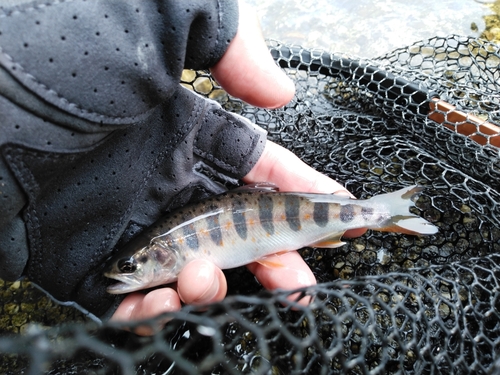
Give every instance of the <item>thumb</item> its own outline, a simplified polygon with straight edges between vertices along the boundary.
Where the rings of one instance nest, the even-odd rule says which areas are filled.
[[[294,84],[275,63],[268,50],[262,34],[258,20],[254,11],[240,3],[239,29],[222,58],[210,71],[221,86],[230,94],[241,99],[254,106],[269,108],[276,108],[284,105],[291,100],[295,92]]]

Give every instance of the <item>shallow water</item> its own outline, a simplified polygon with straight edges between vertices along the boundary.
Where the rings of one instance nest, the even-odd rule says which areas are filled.
[[[494,14],[490,5],[496,1],[481,0],[422,0],[418,1],[398,0],[291,0],[287,1],[277,0],[246,0],[245,2],[256,10],[260,19],[264,36],[284,42],[298,44],[307,48],[319,48],[335,52],[342,52],[361,57],[374,57],[382,55],[397,48],[409,45],[416,41],[436,36],[455,34],[479,37],[486,28],[485,17]]]

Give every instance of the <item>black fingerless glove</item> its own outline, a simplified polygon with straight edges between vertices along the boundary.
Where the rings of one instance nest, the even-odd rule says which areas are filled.
[[[220,106],[181,87],[178,82],[183,68],[207,68],[219,60],[237,29],[237,6],[231,1],[121,1],[58,2],[35,5],[31,2],[0,10],[0,75],[0,278],[14,280],[24,275],[60,301],[73,301],[97,316],[109,317],[122,298],[105,293],[109,282],[102,274],[105,262],[113,251],[169,210],[224,189],[210,177],[226,180],[238,179],[248,173],[263,152],[265,133],[245,119],[222,110]]]

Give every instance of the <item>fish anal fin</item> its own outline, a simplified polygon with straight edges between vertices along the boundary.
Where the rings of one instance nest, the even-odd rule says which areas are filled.
[[[343,246],[346,242],[341,241],[341,237],[343,236],[344,232],[340,232],[342,233],[337,233],[330,237],[329,237],[322,239],[317,242],[310,245],[311,247],[322,248],[335,248]]]
[[[278,186],[272,183],[268,182],[256,182],[258,183],[246,184],[248,185],[243,185],[232,190],[232,191],[245,192],[278,192],[279,190]]]
[[[281,268],[285,267],[285,265],[281,260],[279,255],[282,253],[274,253],[276,254],[271,254],[257,260],[255,261],[258,263],[268,268]]]

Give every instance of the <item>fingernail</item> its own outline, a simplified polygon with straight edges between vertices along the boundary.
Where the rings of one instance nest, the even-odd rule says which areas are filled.
[[[331,194],[337,195],[344,196],[355,199],[355,197],[348,191],[344,189],[342,189],[334,192]]]
[[[205,285],[207,286],[205,290],[198,298],[193,301],[193,303],[202,304],[211,302],[215,298],[219,291],[219,284],[218,279],[215,275],[215,270],[214,266],[209,263],[207,263],[200,266],[197,277],[192,281],[199,285]]]

